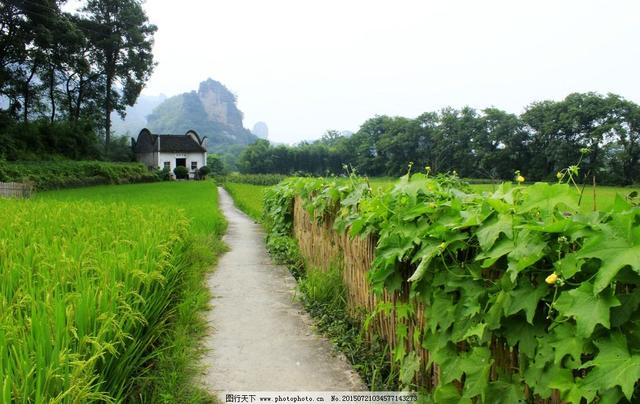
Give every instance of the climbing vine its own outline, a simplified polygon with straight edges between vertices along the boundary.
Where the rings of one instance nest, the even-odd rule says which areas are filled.
[[[618,196],[609,211],[586,212],[579,205],[579,189],[561,181],[568,176],[559,174],[557,184],[538,183],[528,186],[519,185],[524,179],[518,172],[516,184],[504,183],[491,193],[475,194],[455,176],[430,176],[428,172],[404,175],[388,192],[373,192],[365,179],[353,176],[348,179],[289,179],[274,188],[267,197],[265,214],[283,234],[291,230],[293,196],[299,196],[316,221],[333,216],[336,230],[355,236],[375,235],[377,240],[375,260],[368,277],[376,293],[399,291],[407,281],[410,286],[410,303],[422,303],[426,308],[426,322],[418,337],[422,346],[430,352],[430,361],[440,366],[439,384],[428,393],[436,401],[516,402],[551,397],[554,391],[565,402],[614,402],[640,400],[638,384],[640,377],[640,263],[640,209],[634,201]],[[401,381],[410,387],[416,372],[430,364],[420,364],[417,356],[399,343],[393,356],[402,366]],[[497,341],[502,341],[516,359],[510,369],[498,366],[491,350]]]

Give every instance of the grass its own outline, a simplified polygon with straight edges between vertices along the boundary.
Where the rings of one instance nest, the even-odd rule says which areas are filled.
[[[391,366],[388,348],[378,339],[368,341],[365,336],[362,321],[349,314],[347,306],[347,289],[338,266],[331,266],[328,272],[313,268],[308,268],[304,277],[298,280],[298,289],[300,293],[300,298],[306,310],[314,317],[317,330],[330,339],[335,346],[344,354],[372,391],[393,391],[397,389],[397,369]]]
[[[256,221],[260,222],[262,218],[264,193],[270,186],[254,185],[242,183],[225,182],[225,188],[233,198],[236,206]]]
[[[219,237],[226,225],[217,207],[215,185],[210,182],[182,182],[86,188],[42,193],[30,201],[0,200],[0,322],[0,402],[82,402],[93,401],[116,402],[206,402],[212,399],[191,384],[191,378],[197,370],[194,365],[199,350],[194,343],[206,327],[197,313],[207,305],[209,295],[203,283],[204,273],[222,247]]]

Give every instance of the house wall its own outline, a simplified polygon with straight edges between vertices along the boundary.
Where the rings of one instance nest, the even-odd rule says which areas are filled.
[[[169,162],[171,172],[176,166],[176,158],[186,158],[187,169],[189,169],[191,179],[195,176],[196,170],[203,166],[206,165],[206,153],[202,153],[157,153],[158,156],[157,165],[159,169],[163,169],[165,162]],[[197,169],[195,170],[191,170],[191,162],[197,162]]]
[[[136,160],[141,163],[148,167],[158,167],[157,153],[136,153]]]

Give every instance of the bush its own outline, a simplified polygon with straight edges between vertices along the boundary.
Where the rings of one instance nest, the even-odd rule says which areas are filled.
[[[171,172],[169,168],[165,167],[161,170],[155,170],[154,173],[158,181],[167,181],[171,180]]]
[[[33,182],[36,189],[40,190],[87,186],[91,185],[148,182],[157,181],[157,177],[143,165],[138,163],[112,163],[93,161],[55,161],[47,162],[36,161],[32,162],[0,162],[0,181],[7,182]]]
[[[201,179],[205,179],[207,175],[211,172],[210,168],[207,166],[203,166],[198,169],[198,177]]]
[[[189,175],[188,169],[187,168],[182,166],[177,166],[173,171],[177,179],[188,179]]]

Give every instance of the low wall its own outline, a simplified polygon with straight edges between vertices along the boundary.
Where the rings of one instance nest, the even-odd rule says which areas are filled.
[[[33,184],[28,184],[12,182],[0,182],[0,197],[6,197],[29,198],[33,191]]]

